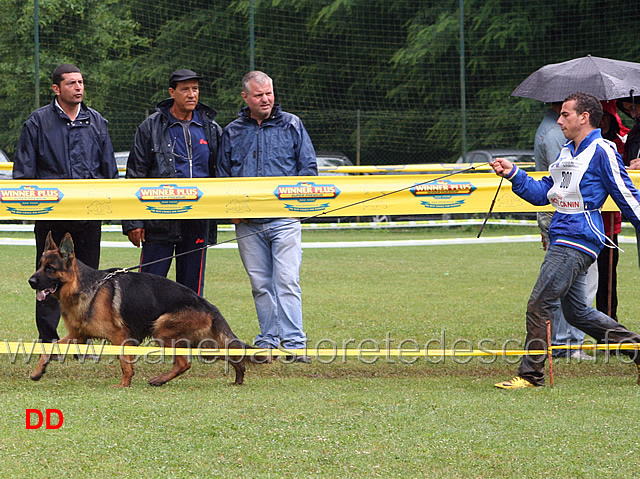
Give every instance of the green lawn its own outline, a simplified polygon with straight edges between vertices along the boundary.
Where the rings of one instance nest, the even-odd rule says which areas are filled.
[[[119,382],[119,366],[110,355],[97,364],[72,361],[51,364],[46,375],[37,384],[27,378],[34,365],[0,356],[0,408],[0,457],[3,477],[129,478],[152,477],[445,477],[634,477],[638,475],[640,395],[633,366],[599,353],[596,363],[554,361],[555,387],[510,391],[496,390],[493,383],[514,376],[518,358],[420,358],[411,365],[382,355],[371,365],[356,358],[311,364],[249,365],[244,387],[232,387],[233,375],[222,362],[210,365],[196,362],[190,372],[158,389],[145,382],[170,365],[139,363],[131,388],[125,390],[109,387]],[[301,274],[306,328],[310,345],[368,345],[412,341],[422,346],[436,340],[448,348],[456,343],[477,346],[483,340],[499,346],[510,340],[521,345],[524,338],[524,310],[543,255],[538,243],[305,250]],[[235,250],[213,249],[208,252],[206,297],[219,307],[239,337],[250,343],[258,331],[248,280]],[[34,247],[0,246],[5,268],[0,284],[0,339],[30,341],[37,336],[33,316],[35,298],[26,281],[33,270]],[[376,231],[304,231],[304,242],[476,237],[477,227]],[[619,317],[629,328],[640,329],[636,289],[640,272],[635,245],[626,244],[619,264]],[[58,430],[25,430],[25,408],[62,410],[65,424]],[[139,256],[135,249],[105,248],[102,260],[103,267],[136,265]],[[535,228],[487,227],[483,237],[535,233]],[[125,240],[116,233],[105,235],[106,240]]]

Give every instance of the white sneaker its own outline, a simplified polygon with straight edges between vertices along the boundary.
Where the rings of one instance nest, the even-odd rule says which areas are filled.
[[[570,355],[570,358],[575,359],[579,361],[594,361],[596,358],[593,356],[588,355],[584,350],[579,349],[575,349],[574,351],[573,349]]]

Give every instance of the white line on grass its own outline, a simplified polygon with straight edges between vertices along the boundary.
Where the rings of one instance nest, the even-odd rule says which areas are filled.
[[[458,238],[442,239],[408,240],[367,241],[351,242],[303,242],[301,247],[309,249],[330,248],[355,248],[388,247],[427,246],[455,245],[476,244],[509,243],[540,242],[540,235],[523,235],[518,236],[484,237],[479,239],[475,238]],[[0,238],[0,245],[17,246],[35,246],[35,239]],[[135,248],[129,241],[101,241],[101,247],[106,248]],[[236,249],[238,244],[232,243],[225,243],[211,248],[215,249]],[[636,237],[618,236],[619,243],[636,243]]]

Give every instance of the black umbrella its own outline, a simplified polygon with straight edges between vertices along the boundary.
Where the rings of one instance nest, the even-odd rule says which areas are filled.
[[[571,94],[577,92],[582,92],[590,94],[601,100],[610,100],[640,93],[640,63],[630,62],[589,56],[583,57],[561,63],[545,65],[533,73],[527,78],[512,92],[511,96],[531,98],[544,102],[551,102],[562,101]]]

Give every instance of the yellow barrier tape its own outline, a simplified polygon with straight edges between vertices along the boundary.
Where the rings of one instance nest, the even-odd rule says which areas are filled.
[[[360,175],[301,177],[168,179],[64,180],[0,180],[0,219],[110,219],[228,218],[308,217],[317,215],[340,216],[409,215],[456,213],[486,213],[500,181],[487,164],[433,164],[344,166],[322,169],[340,174],[356,173]],[[495,213],[528,212],[553,209],[533,206],[513,194],[509,182],[504,182],[494,208]],[[605,212],[618,210],[610,198],[604,206]],[[640,173],[632,171],[630,175],[636,186],[640,186]],[[11,169],[12,163],[0,164],[0,169]],[[546,172],[528,172],[535,177],[542,177]],[[530,168],[531,164],[525,163],[521,167]],[[426,172],[430,174],[405,174]]]
[[[74,344],[42,343],[35,341],[31,343],[5,341],[0,343],[0,354],[27,356],[45,354],[79,355],[90,354],[101,356],[116,355],[151,356],[255,356],[282,355],[304,355],[318,357],[362,357],[379,356],[392,357],[445,356],[449,357],[460,356],[496,356],[543,355],[547,354],[547,350],[510,350],[504,349],[496,350],[482,349],[478,350],[470,349],[397,349],[386,348],[364,349],[311,348],[278,350],[274,349],[210,348],[165,348],[158,346],[141,346],[94,344]],[[598,345],[566,346],[552,346],[550,350],[561,349],[579,349],[595,351],[619,351],[640,350],[640,345],[630,344],[600,344]]]
[[[77,219],[111,220],[134,219],[208,218],[246,218],[336,216],[415,215],[455,213],[487,213],[500,180],[494,173],[465,173],[444,178],[440,175],[381,175],[247,178],[159,179],[70,180],[0,180],[0,219]],[[513,194],[509,182],[503,182],[493,212],[500,213],[551,210],[549,206],[542,208],[533,206]],[[604,209],[612,211],[618,209],[609,199]],[[640,183],[640,173],[632,178]],[[542,176],[541,172],[532,172],[533,176]]]

